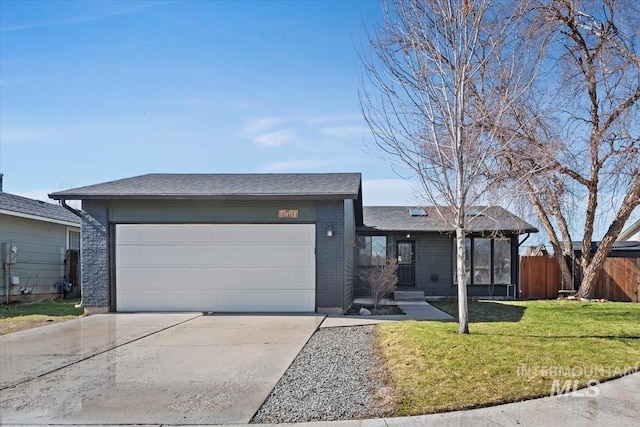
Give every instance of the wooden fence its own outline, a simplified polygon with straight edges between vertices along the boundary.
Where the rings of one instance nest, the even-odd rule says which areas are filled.
[[[605,261],[603,270],[599,277],[594,294],[594,298],[600,298],[612,301],[638,302],[640,298],[640,258],[609,258]],[[549,299],[558,297],[561,289],[561,275],[559,267],[555,259],[543,256],[535,257],[521,257],[521,287],[521,298]]]
[[[557,298],[561,284],[561,275],[559,266],[555,259],[544,256],[530,256],[526,257],[521,257],[520,280],[521,298],[547,299],[552,298]]]

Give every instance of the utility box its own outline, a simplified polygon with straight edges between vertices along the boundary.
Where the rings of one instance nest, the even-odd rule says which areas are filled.
[[[19,276],[12,276],[11,281],[11,285],[12,285],[16,286],[20,284],[19,280]]]
[[[17,261],[17,254],[18,250],[17,246],[4,242],[2,245],[2,260],[3,264],[15,264]]]

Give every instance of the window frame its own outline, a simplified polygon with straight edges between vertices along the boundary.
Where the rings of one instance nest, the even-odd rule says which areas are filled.
[[[379,265],[383,265],[384,262],[389,255],[388,242],[388,237],[385,235],[359,235],[358,240],[357,267],[369,267]],[[380,246],[373,243],[376,238],[384,239],[384,256],[382,259],[383,263],[374,263],[373,260],[382,255],[377,253],[374,249]],[[362,251],[367,249],[369,247],[369,253],[362,255]],[[366,262],[360,262],[364,259],[369,260]],[[366,243],[368,239],[370,243]]]
[[[513,242],[511,236],[507,236],[489,237],[481,235],[468,235],[465,239],[465,250],[468,249],[466,254],[465,267],[467,274],[467,286],[490,286],[499,285],[504,286],[513,284]],[[475,257],[476,247],[476,239],[486,239],[490,241],[489,260],[489,281],[485,283],[477,283],[475,278],[476,274],[476,261]],[[509,259],[510,269],[508,282],[497,282],[495,269],[496,265],[496,240],[504,241],[508,242],[509,248]],[[453,248],[453,283],[457,286],[456,263],[456,246],[454,243]]]
[[[71,238],[71,232],[78,233],[78,248],[73,250],[81,251],[80,250],[82,237],[81,239],[81,230],[76,228],[71,227],[67,227],[66,232],[66,250],[71,250],[71,243],[72,239]]]

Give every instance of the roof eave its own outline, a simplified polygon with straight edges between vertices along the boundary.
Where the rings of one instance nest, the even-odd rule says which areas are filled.
[[[81,224],[79,220],[76,222],[63,219],[54,218],[43,216],[6,209],[0,209],[0,214],[38,221],[57,224],[72,227],[77,227],[79,228]]]
[[[103,194],[99,195],[93,194],[67,194],[53,193],[48,196],[55,200],[165,200],[169,199],[178,200],[338,200],[351,199],[356,200],[359,195],[345,193],[292,195],[290,194],[241,194],[207,195],[175,194],[149,195],[151,194],[129,194],[125,195]]]
[[[381,228],[374,226],[369,226],[365,225],[357,228],[357,231],[362,232],[398,233],[438,233],[442,234],[455,232],[455,230],[449,229],[428,229],[406,228],[407,227],[399,228]],[[484,229],[468,230],[466,234],[484,233],[515,234],[536,233],[540,231],[534,227],[532,228],[528,228],[521,230],[505,229],[501,230],[491,229]]]

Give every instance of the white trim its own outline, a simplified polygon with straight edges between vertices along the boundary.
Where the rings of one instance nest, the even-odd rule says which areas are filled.
[[[71,231],[79,233],[81,233],[81,230],[77,227],[73,227],[67,226],[66,231],[66,250],[70,250],[70,235],[69,235]],[[81,242],[81,237],[80,240]]]
[[[6,215],[24,218],[38,221],[47,222],[75,227],[80,228],[80,224],[67,221],[49,218],[39,216],[35,215],[18,212],[11,211],[3,209],[0,209],[0,214],[4,214]]]
[[[637,233],[640,232],[640,220],[630,226],[625,230],[621,232],[616,240],[619,241],[628,241],[628,239]]]

